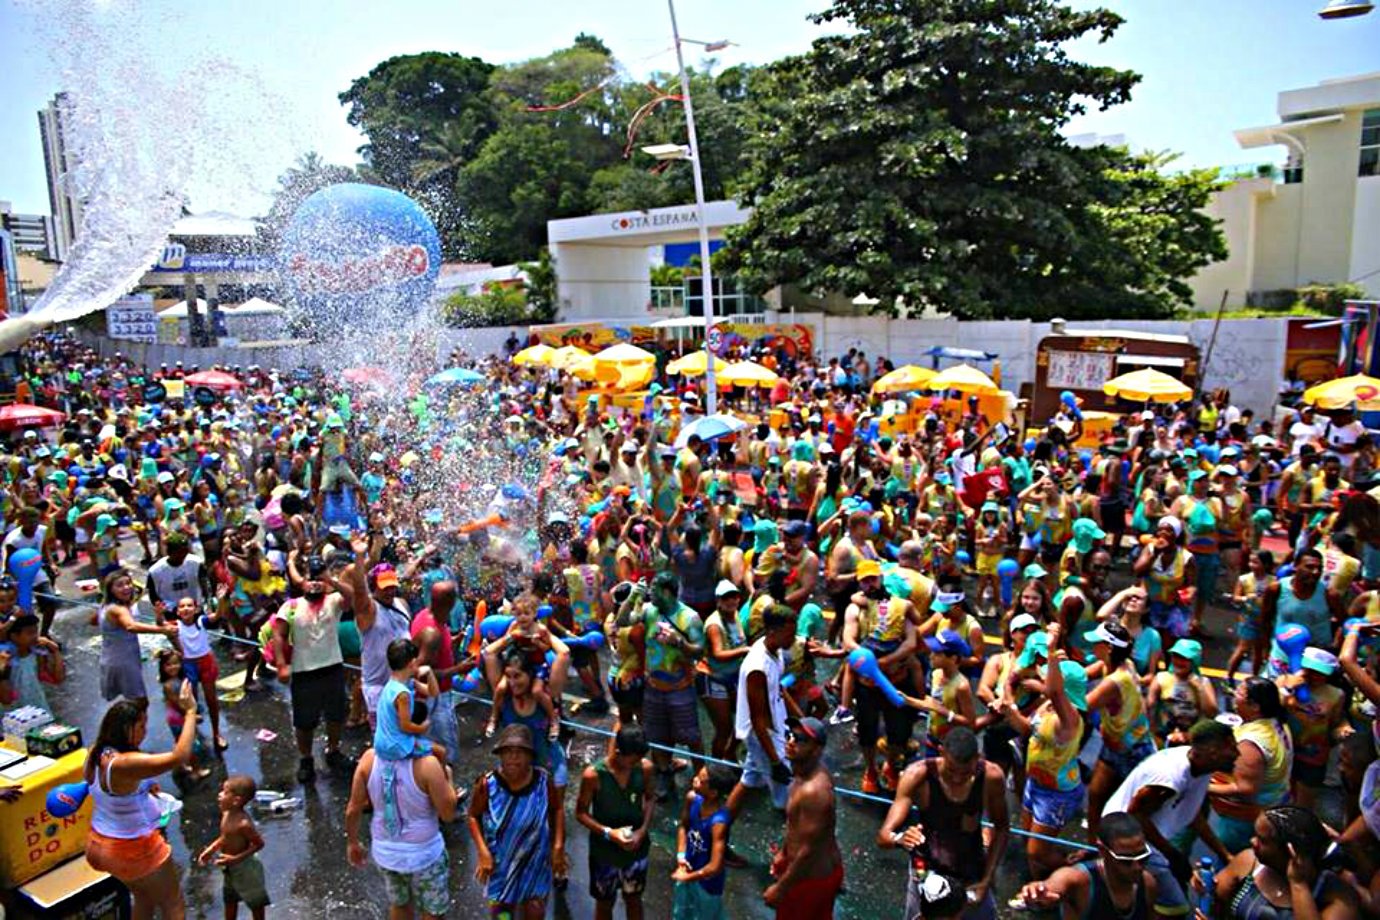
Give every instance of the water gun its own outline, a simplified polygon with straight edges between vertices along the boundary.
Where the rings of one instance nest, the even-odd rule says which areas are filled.
[[[874,653],[865,647],[859,647],[850,652],[847,658],[848,664],[854,673],[876,685],[891,705],[899,707],[907,705],[903,696],[881,670]]]
[[[472,669],[459,681],[458,688],[462,693],[473,693],[480,685],[482,681],[482,674],[480,668],[476,667]]]
[[[491,527],[501,526],[506,522],[506,518],[500,513],[494,513],[481,518],[460,524],[456,529],[458,534],[465,535]]]
[[[1289,673],[1294,674],[1300,670],[1302,654],[1309,644],[1310,634],[1308,630],[1299,624],[1287,624],[1278,628],[1275,634],[1275,642],[1287,657]],[[1308,702],[1311,696],[1306,685],[1301,683],[1294,691],[1295,698],[1300,702]]]
[[[1014,580],[1019,575],[1020,567],[1016,560],[1005,558],[998,563],[997,572],[1000,586],[1001,602],[1004,607],[1010,607],[1013,601]]]
[[[567,636],[562,639],[569,648],[582,648],[592,651],[596,651],[604,646],[606,642],[606,638],[603,632],[595,630],[576,636]]]
[[[45,807],[49,814],[58,819],[66,818],[76,813],[82,806],[90,792],[90,783],[80,782],[62,784],[54,787],[48,792],[45,803]]]

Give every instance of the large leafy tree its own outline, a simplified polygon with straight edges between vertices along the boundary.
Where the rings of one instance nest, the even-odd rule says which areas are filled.
[[[1053,0],[838,0],[814,21],[847,24],[849,33],[817,40],[809,53],[776,62],[763,76],[740,198],[754,209],[750,221],[732,234],[728,263],[758,290],[783,283],[873,297],[890,309],[902,303],[938,306],[962,318],[1069,315],[1072,296],[1094,309],[1163,314],[1183,297],[1182,274],[1221,249],[1214,230],[1189,213],[1206,199],[1198,183],[1163,178],[1151,165],[1114,149],[1073,147],[1059,134],[1062,126],[1092,105],[1103,109],[1129,100],[1137,74],[1075,61],[1065,52],[1066,43],[1087,35],[1108,39],[1123,20],[1105,9],[1073,10]]]
[[[472,156],[497,126],[495,114],[486,91],[494,66],[478,58],[451,53],[431,52],[392,57],[374,67],[366,76],[358,78],[338,98],[347,108],[347,122],[364,133],[368,142],[360,148],[366,166],[379,181],[395,188],[409,188],[416,183],[418,162],[435,165],[437,144],[443,144],[446,155],[461,162]],[[453,166],[446,177],[452,185],[455,178]],[[439,171],[429,171],[428,179],[437,179]]]

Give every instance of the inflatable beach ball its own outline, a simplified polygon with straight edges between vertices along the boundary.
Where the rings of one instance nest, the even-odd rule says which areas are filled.
[[[284,235],[279,252],[279,272],[297,304],[311,316],[329,327],[347,326],[374,331],[402,327],[424,310],[432,294],[441,263],[440,238],[432,222],[415,201],[395,190],[358,183],[341,183],[316,191],[299,206]]]

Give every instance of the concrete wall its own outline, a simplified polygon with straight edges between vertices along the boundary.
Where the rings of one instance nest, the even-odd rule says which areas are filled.
[[[961,322],[950,320],[892,320],[882,316],[836,317],[823,314],[795,313],[769,317],[767,321],[796,322],[812,325],[819,354],[826,359],[856,346],[872,359],[883,355],[898,364],[910,363],[931,366],[927,351],[935,345],[986,350],[1000,356],[1003,386],[1018,393],[1022,385],[1033,381],[1035,352],[1040,340],[1052,333],[1049,324],[1018,321]],[[1253,408],[1258,417],[1269,417],[1281,382],[1287,334],[1285,319],[1223,320],[1202,380],[1205,389],[1228,388],[1237,406]],[[1214,320],[1187,321],[1098,321],[1073,324],[1066,330],[1115,329],[1155,334],[1188,335],[1207,360]]]
[[[1309,128],[1306,135],[1307,150],[1304,157],[1303,194],[1300,211],[1300,248],[1296,284],[1343,281],[1352,276],[1349,263],[1352,246],[1351,236],[1356,202],[1361,110],[1345,111],[1343,121]]]
[[[1234,182],[1213,197],[1204,212],[1219,222],[1229,252],[1226,259],[1206,266],[1188,282],[1193,290],[1194,305],[1201,309],[1215,309],[1219,306],[1223,292],[1228,292],[1228,304],[1244,304],[1246,292],[1251,289],[1254,241],[1256,232],[1257,196],[1271,196],[1275,185],[1271,179],[1253,178]]]
[[[1365,286],[1368,297],[1380,299],[1380,176],[1358,177],[1350,262],[1350,278]]]
[[[1299,216],[1302,202],[1307,192],[1305,184],[1277,185],[1274,196],[1259,199],[1257,205],[1254,268],[1249,289],[1263,291],[1294,287],[1296,283],[1301,227]]]
[[[197,348],[176,345],[146,344],[118,341],[78,330],[75,335],[85,344],[107,357],[119,352],[138,363],[155,368],[164,363],[172,366],[180,360],[187,366],[198,365],[204,370],[214,365],[239,366],[257,365],[261,367],[286,371],[299,367],[325,364],[340,361],[338,349],[307,344],[245,348],[241,347]],[[529,326],[470,329],[442,329],[434,339],[435,359],[443,364],[457,346],[471,356],[479,357],[503,353],[503,344],[511,333],[516,332],[520,341],[525,344]]]
[[[642,318],[647,315],[651,294],[650,270],[652,265],[650,249],[640,246],[553,242],[550,247],[557,274],[560,322],[571,322],[594,319]]]

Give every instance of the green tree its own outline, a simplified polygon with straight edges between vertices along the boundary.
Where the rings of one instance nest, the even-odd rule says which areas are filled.
[[[905,303],[937,306],[963,318],[1048,316],[1068,312],[1071,295],[1163,313],[1172,310],[1184,269],[1216,254],[1211,235],[1196,231],[1194,216],[1185,209],[1193,184],[1163,184],[1156,172],[1120,150],[1072,147],[1059,129],[1091,105],[1104,109],[1129,100],[1137,74],[1074,61],[1063,48],[1086,34],[1108,39],[1123,20],[1106,9],[1073,10],[1053,0],[954,0],[919,4],[901,0],[838,0],[814,21],[847,25],[849,33],[817,40],[809,53],[779,61],[760,76],[740,198],[754,213],[730,238],[729,264],[756,291],[781,283],[877,298],[887,309]],[[1150,232],[1153,216],[1186,252],[1126,251]],[[1134,200],[1142,188],[1163,194],[1157,206]]]
[[[520,264],[521,269],[526,273],[527,279],[525,285],[529,321],[540,323],[554,322],[558,312],[557,281],[556,266],[547,247],[542,247],[536,262]]]
[[[494,66],[480,59],[452,53],[428,52],[420,54],[395,56],[375,66],[366,76],[355,79],[349,89],[339,95],[340,102],[348,108],[347,122],[364,133],[368,141],[359,149],[365,163],[382,183],[404,190],[414,185],[417,162],[435,159],[423,146],[444,141],[447,156],[463,161],[473,155],[497,124],[487,92]]]

